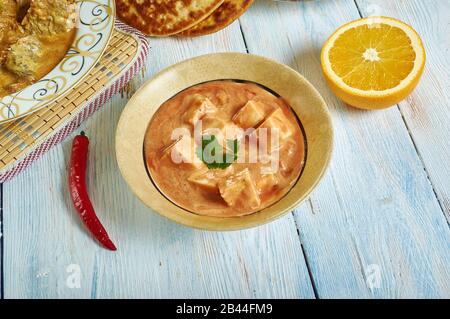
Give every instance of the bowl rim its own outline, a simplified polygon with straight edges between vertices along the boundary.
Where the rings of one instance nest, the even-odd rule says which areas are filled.
[[[60,92],[56,93],[51,97],[36,106],[32,106],[27,111],[15,115],[9,118],[6,118],[2,115],[0,115],[0,125],[17,120],[31,114],[48,106],[57,99],[62,97],[70,90],[76,87],[95,67],[103,56],[108,47],[114,31],[116,19],[116,9],[115,0],[107,0],[110,5],[111,12],[109,12],[109,19],[110,21],[105,29],[108,35],[102,47],[97,52],[96,58],[92,61],[92,65],[85,69],[81,75],[72,84],[65,87]],[[76,34],[70,48],[61,61],[56,66],[40,79],[36,82],[23,88],[20,90],[0,98],[0,107],[8,107],[8,102],[2,102],[5,100],[11,100],[11,104],[15,100],[17,96],[25,90],[33,87],[34,85],[36,87],[39,82],[44,80],[57,69],[60,69],[65,59],[69,57],[69,52],[75,43],[88,33],[85,31],[83,33],[79,27],[81,23],[81,16],[78,16],[76,29]],[[81,6],[84,2],[93,3],[93,0],[78,0],[74,3]],[[96,7],[104,5],[100,3]]]
[[[267,58],[252,54],[233,52],[222,52],[203,55],[182,61],[170,66],[159,72],[144,83],[128,102],[121,114],[116,131],[116,158],[121,174],[132,191],[145,205],[155,212],[177,223],[193,228],[205,230],[224,231],[246,229],[268,223],[290,212],[308,197],[322,179],[331,160],[334,136],[331,115],[323,98],[314,86],[296,71],[288,66]],[[227,76],[221,76],[217,73],[229,72],[216,68],[208,68],[208,72],[216,75],[211,78],[203,81],[210,76],[198,71],[199,67],[225,61],[230,62],[243,63],[255,73],[262,66],[269,66],[276,70],[279,75],[288,77],[302,87],[316,104],[317,110],[312,110],[321,116],[323,129],[326,139],[315,143],[323,143],[325,152],[320,158],[320,164],[314,172],[311,182],[298,194],[292,192],[302,181],[301,177],[285,197],[273,205],[258,212],[249,215],[237,217],[220,217],[204,216],[191,213],[177,206],[165,197],[153,183],[147,173],[143,152],[143,143],[148,124],[156,111],[167,100],[188,87],[208,81],[232,79],[256,82],[275,91],[288,101],[295,114],[304,126],[304,120],[295,107],[290,103],[289,98],[265,83],[249,78],[253,76],[250,70],[247,78],[241,78],[242,73],[233,77]],[[157,87],[170,91],[161,95],[153,102],[151,107],[145,107],[149,100],[142,100],[142,96],[148,95],[155,96]],[[306,132],[305,141],[310,144]],[[165,81],[170,86],[162,86]],[[146,116],[139,116],[143,111]],[[304,165],[308,165],[308,157]],[[149,193],[143,192],[144,187]],[[140,154],[131,154],[136,151]],[[182,82],[187,84],[176,84]],[[300,102],[296,102],[297,107]]]

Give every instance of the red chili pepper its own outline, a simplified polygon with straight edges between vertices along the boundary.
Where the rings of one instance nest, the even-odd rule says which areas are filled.
[[[97,216],[90,200],[87,190],[85,178],[89,144],[89,140],[83,131],[80,135],[76,136],[73,141],[69,172],[69,184],[71,197],[75,207],[81,218],[84,224],[94,237],[106,248],[113,251],[117,249],[113,242],[112,242],[103,226]]]

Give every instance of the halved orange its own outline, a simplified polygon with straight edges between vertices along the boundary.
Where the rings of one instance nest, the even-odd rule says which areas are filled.
[[[426,54],[421,38],[413,28],[401,21],[387,17],[370,17],[353,21],[339,28],[326,42],[323,47],[321,57],[322,68],[326,79],[333,92],[346,103],[352,106],[365,109],[380,109],[389,107],[398,103],[407,97],[417,85],[424,69],[426,58]]]

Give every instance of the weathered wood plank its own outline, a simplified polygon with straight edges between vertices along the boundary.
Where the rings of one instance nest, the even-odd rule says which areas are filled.
[[[372,112],[360,111],[348,107],[336,99],[327,87],[320,71],[320,49],[327,37],[339,26],[360,16],[353,0],[323,1],[294,3],[275,3],[268,1],[260,1],[240,20],[250,52],[271,57],[292,66],[309,79],[323,95],[330,107],[333,117],[336,136],[334,158],[326,177],[309,201],[296,210],[295,215],[300,232],[302,242],[319,297],[327,298],[344,297],[450,297],[450,250],[450,233],[445,219],[398,109]],[[448,105],[448,101],[441,98],[439,103]],[[374,282],[379,269],[380,281]],[[431,10],[439,10],[439,6],[431,6]],[[423,82],[432,80],[428,75]],[[438,134],[445,134],[447,127]]]
[[[449,70],[450,60],[449,50],[450,46],[450,0],[442,0],[422,1],[418,0],[404,1],[358,0],[357,2],[361,11],[364,16],[373,15],[386,15],[400,19],[413,26],[423,38],[427,53],[427,64],[421,83],[412,95],[400,104],[400,110],[422,160],[448,221],[450,222],[450,167],[449,163],[450,155],[450,116],[450,74]]]
[[[83,264],[88,265],[93,263],[97,246],[92,249],[83,249],[93,245],[91,240],[83,230],[73,210],[69,209],[70,201],[67,190],[66,165],[70,144],[66,143],[60,147],[56,147],[32,168],[10,183],[4,184],[4,258],[5,298],[49,298],[63,296],[70,298],[89,296],[90,289],[89,285],[82,285],[80,289],[69,289],[66,284],[70,264]],[[83,280],[92,276],[92,269],[87,267],[82,269]],[[106,215],[103,219],[107,227],[111,226]]]
[[[5,297],[81,297],[104,298],[153,297],[206,298],[221,297],[251,298],[292,297],[313,298],[314,295],[292,215],[266,226],[242,232],[218,233],[197,231],[177,225],[151,212],[132,195],[119,173],[114,154],[114,138],[117,121],[129,95],[143,82],[142,78],[136,78],[122,96],[117,96],[82,126],[91,138],[91,148],[89,172],[89,189],[98,212],[119,248],[118,253],[110,253],[96,246],[82,228],[70,204],[67,189],[66,167],[71,138],[48,153],[24,173],[5,185]],[[143,78],[147,78],[164,67],[189,57],[205,53],[220,51],[245,51],[238,22],[217,35],[195,39],[151,39],[152,52]],[[70,289],[66,284],[68,264],[79,264],[82,276],[80,289]]]

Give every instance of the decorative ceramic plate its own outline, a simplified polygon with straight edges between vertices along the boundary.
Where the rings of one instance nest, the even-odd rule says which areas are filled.
[[[319,93],[307,80],[294,70],[284,65],[260,56],[237,53],[220,53],[202,56],[176,64],[163,71],[145,83],[129,101],[121,116],[116,133],[116,154],[120,170],[126,181],[136,195],[148,206],[160,214],[174,221],[191,227],[212,230],[231,230],[247,228],[267,223],[291,211],[308,196],[322,178],[331,157],[333,142],[333,134],[331,118],[326,105]],[[216,80],[239,80],[257,83],[281,96],[287,101],[302,124],[307,145],[307,152],[304,169],[301,176],[288,194],[274,204],[258,212],[240,217],[219,217],[203,216],[192,213],[177,206],[160,193],[147,172],[143,151],[145,133],[154,114],[162,104],[180,92],[194,85]]]
[[[75,38],[73,44],[59,64],[49,73],[37,82],[13,94],[4,97],[0,99],[0,124],[21,117],[44,107],[56,99],[75,86],[85,77],[96,64],[102,55],[108,44],[114,28],[115,14],[115,5],[114,0],[77,0],[79,16]]]

